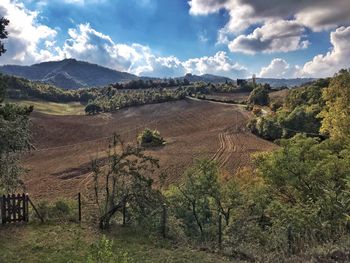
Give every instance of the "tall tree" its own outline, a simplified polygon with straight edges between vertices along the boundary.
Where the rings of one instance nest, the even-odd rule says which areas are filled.
[[[350,136],[350,70],[342,70],[337,74],[332,79],[328,88],[324,89],[323,97],[326,102],[326,106],[319,116],[323,118],[322,122],[321,131],[326,134],[329,134],[331,138],[338,139],[348,139]]]
[[[6,30],[6,26],[8,26],[9,22],[10,21],[3,17],[0,18],[0,56],[4,53],[6,52],[3,41],[1,41],[1,39],[6,39],[8,35],[8,32]]]
[[[21,182],[20,177],[22,170],[19,164],[19,154],[30,147],[29,138],[29,127],[28,118],[29,114],[33,109],[33,107],[23,107],[13,104],[6,104],[4,105],[0,104],[0,183],[0,192],[9,192],[14,191]],[[0,20],[0,39],[5,39],[8,34],[5,27],[9,24],[8,20],[2,17]],[[5,94],[5,84],[2,79],[0,82],[0,103],[3,102]],[[0,56],[5,52],[4,43],[0,41]]]
[[[129,145],[125,145],[118,135],[114,135],[108,149],[107,165],[104,166],[100,161],[96,159],[92,161],[92,167],[94,174],[94,180],[95,184],[94,188],[95,194],[95,198],[100,210],[99,226],[102,230],[108,227],[113,216],[116,212],[121,211],[126,204],[132,207],[139,212],[141,217],[146,217],[148,210],[153,210],[158,201],[159,193],[152,188],[153,181],[150,176],[158,166],[158,160],[144,154],[140,147]]]

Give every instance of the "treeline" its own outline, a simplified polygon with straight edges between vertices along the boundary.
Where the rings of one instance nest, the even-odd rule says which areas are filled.
[[[138,80],[133,80],[129,82],[123,83],[117,83],[110,85],[114,88],[119,89],[117,90],[126,89],[146,89],[165,88],[176,87],[189,85],[191,83],[186,79],[182,79],[184,80],[170,78],[168,79],[163,79],[151,80],[153,79],[145,80],[140,79]]]
[[[144,88],[150,83],[141,80],[130,82],[131,87],[137,84],[137,88],[127,88],[119,89],[118,84],[109,86],[102,88],[94,88],[74,90],[66,90],[50,85],[38,82],[34,82],[21,78],[5,75],[0,75],[0,84],[6,91],[6,97],[12,99],[39,99],[47,101],[66,103],[67,102],[80,102],[87,105],[87,113],[96,113],[102,111],[106,111],[110,112],[121,108],[152,103],[157,103],[181,99],[185,98],[186,92],[186,88],[179,87],[169,88]],[[127,87],[130,84],[123,84]]]
[[[93,100],[90,100],[85,110],[89,114],[94,114],[102,111],[105,112],[112,112],[122,108],[134,106],[164,102],[177,100],[184,99],[186,95],[186,91],[184,88],[168,89],[163,88],[159,89],[133,90],[132,91],[118,92],[113,91],[110,93],[106,93],[102,89],[100,96]]]
[[[265,105],[270,105],[271,113],[264,116],[258,116],[251,121],[248,125],[252,132],[265,139],[272,140],[283,138],[290,138],[298,133],[304,133],[313,136],[320,136],[319,132],[321,125],[322,118],[319,113],[325,108],[326,101],[322,94],[325,89],[326,88],[339,77],[338,77],[318,80],[310,84],[290,90],[287,96],[282,103],[277,101],[267,100],[265,95]]]

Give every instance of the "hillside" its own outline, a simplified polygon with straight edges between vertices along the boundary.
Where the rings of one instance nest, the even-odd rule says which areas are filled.
[[[189,73],[184,76],[185,77],[176,78],[182,81],[185,79],[189,81],[190,82],[200,82],[213,83],[215,84],[220,83],[231,82],[235,82],[235,81],[229,78],[221,76],[219,76],[211,74],[195,75]]]
[[[120,82],[124,82],[137,79],[137,76],[124,72],[117,71],[94,64],[73,59],[66,59],[59,61],[45,62],[28,66],[6,65],[0,67],[0,73],[22,77],[30,80],[43,82],[54,85],[58,87],[69,89],[75,89],[87,87],[101,86],[105,86],[112,83]]]
[[[288,88],[300,86],[302,85],[313,81],[317,79],[311,78],[300,78],[288,79],[268,78],[257,78],[256,81],[259,84],[265,84],[265,83],[269,84],[272,88],[285,87],[290,87]]]

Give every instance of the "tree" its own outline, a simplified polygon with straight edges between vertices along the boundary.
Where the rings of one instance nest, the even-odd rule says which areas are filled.
[[[136,208],[142,216],[146,215],[149,207],[153,210],[159,199],[159,193],[152,188],[153,181],[150,176],[157,167],[159,169],[158,160],[144,154],[140,147],[129,145],[125,145],[118,135],[114,135],[108,149],[108,157],[106,167],[100,160],[96,159],[92,161],[92,167],[94,175],[94,186],[95,198],[100,211],[99,225],[101,229],[107,229],[114,214],[122,209],[127,203]]]
[[[1,40],[2,39],[6,39],[8,35],[8,32],[6,30],[6,26],[8,26],[9,22],[10,21],[3,17],[0,18],[0,57],[4,52],[5,54],[6,50],[4,46],[4,44]]]
[[[322,121],[321,132],[328,134],[335,139],[349,139],[350,135],[350,70],[342,70],[333,77],[328,88],[324,89],[323,94],[323,98],[326,102],[326,106],[319,115],[323,119]]]
[[[264,86],[259,85],[259,86],[252,91],[249,96],[248,101],[249,104],[265,106],[269,104],[269,96],[268,89]]]
[[[97,104],[93,102],[91,103],[89,103],[85,108],[86,115],[87,114],[92,115],[100,113],[102,110],[102,108]]]
[[[6,104],[0,104],[0,181],[0,192],[10,192],[15,190],[21,182],[20,177],[22,170],[18,163],[19,155],[22,152],[30,148],[29,135],[29,128],[28,117],[33,108],[34,107],[23,107],[12,104]],[[0,39],[6,38],[8,34],[5,27],[10,23],[6,18],[0,18]],[[4,100],[6,85],[2,79],[0,81],[0,103]],[[0,42],[0,57],[6,50],[2,42]]]
[[[270,194],[270,198],[267,210],[271,221],[272,226],[279,227],[292,226],[295,236],[305,241],[317,240],[325,240],[329,238],[337,238],[346,232],[350,210],[348,181],[350,172],[350,161],[349,146],[329,139],[322,142],[317,138],[308,138],[302,135],[297,135],[291,139],[280,141],[280,148],[273,152],[258,155],[255,160],[255,164],[260,174],[263,178]]]
[[[223,215],[227,226],[230,220],[231,211],[237,204],[238,196],[236,186],[233,180],[224,181],[220,181],[219,175],[220,175],[218,167],[215,162],[203,159],[205,160],[197,160],[196,164],[188,170],[186,171],[184,183],[180,186],[172,189],[167,192],[167,198],[177,217],[182,220],[187,227],[187,231],[190,235],[195,234],[197,229],[202,239],[206,236],[211,235],[210,231],[216,224],[219,214]]]
[[[140,145],[144,147],[156,146],[160,146],[164,144],[164,140],[161,136],[158,130],[152,130],[148,128],[145,129],[145,130],[138,135],[137,140]]]

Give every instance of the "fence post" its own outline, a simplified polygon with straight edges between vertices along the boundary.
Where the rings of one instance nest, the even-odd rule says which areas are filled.
[[[126,224],[126,199],[124,199],[123,202],[122,212],[123,216],[123,220],[122,225],[125,226]]]
[[[223,249],[222,248],[222,216],[220,213],[218,220],[218,240],[219,250]]]
[[[81,194],[79,191],[78,196],[78,219],[80,223],[81,221],[81,217],[82,219],[81,212]]]
[[[41,222],[44,223],[44,219],[40,214],[35,206],[29,197],[28,196],[28,200],[31,205],[39,218],[40,218]]]
[[[162,234],[163,238],[166,238],[166,226],[167,212],[167,208],[165,203],[163,204],[162,215]]]
[[[27,192],[25,195],[25,211],[26,217],[25,221],[28,222],[29,222],[29,203],[28,205],[29,201],[29,196]]]
[[[2,224],[5,224],[6,220],[5,219],[5,196],[4,194],[1,198],[1,202],[0,200],[1,206],[1,214]]]
[[[291,225],[289,223],[287,230],[288,247],[288,251],[290,255],[293,254],[293,250],[292,229]]]

